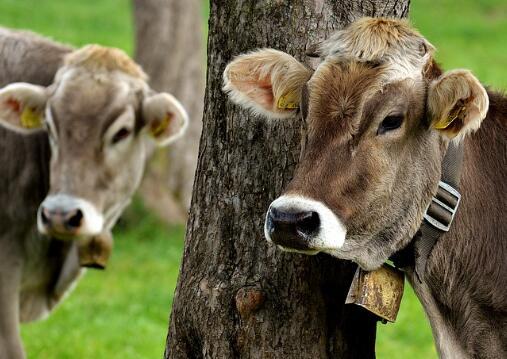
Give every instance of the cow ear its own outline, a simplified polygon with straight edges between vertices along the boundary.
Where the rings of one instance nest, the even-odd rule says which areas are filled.
[[[48,96],[45,87],[24,83],[14,83],[0,89],[0,124],[19,132],[27,133],[42,127],[44,118],[44,113]]]
[[[188,122],[188,115],[180,102],[170,94],[166,93],[159,93],[148,97],[143,101],[142,110],[143,117],[148,135],[154,139],[158,146],[165,146],[182,136],[187,128]]]
[[[302,88],[313,72],[287,53],[272,49],[264,49],[236,57],[225,69],[223,77],[224,85],[223,89],[228,94],[230,99],[242,107],[249,109],[268,118],[288,118],[294,116],[298,109],[300,104]]]
[[[430,118],[432,127],[448,137],[461,139],[467,134],[478,129],[482,121],[486,116],[489,105],[489,99],[485,89],[474,75],[469,70],[454,70],[445,73],[431,83],[429,88],[428,97],[428,105]]]

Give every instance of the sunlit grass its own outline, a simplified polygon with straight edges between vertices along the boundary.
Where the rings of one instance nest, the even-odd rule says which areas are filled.
[[[133,50],[133,27],[130,0],[89,0],[85,1],[73,0],[1,0],[0,5],[0,25],[15,28],[28,29],[50,37],[56,40],[76,46],[80,46],[90,43],[95,43],[122,48],[131,54]]]
[[[136,210],[139,220],[129,224],[127,228],[115,231],[115,249],[106,271],[88,270],[75,290],[47,320],[22,326],[22,335],[30,358],[160,358],[163,352],[174,288],[176,283],[183,246],[183,227],[167,227],[144,211]]]
[[[437,1],[427,0],[412,0],[411,5],[411,20],[424,36],[437,47],[437,60],[441,62],[445,69],[462,68],[471,69],[483,83],[499,89],[507,89],[507,49],[506,45],[507,33],[507,2],[503,0],[441,0]]]

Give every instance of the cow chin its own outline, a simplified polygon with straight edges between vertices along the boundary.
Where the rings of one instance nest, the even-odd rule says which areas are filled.
[[[363,270],[370,271],[380,268],[389,258],[394,252],[392,245],[384,243],[384,240],[380,240],[372,236],[358,235],[350,234],[345,242],[343,247],[338,250],[325,251],[330,255],[338,258],[351,261],[359,265]]]

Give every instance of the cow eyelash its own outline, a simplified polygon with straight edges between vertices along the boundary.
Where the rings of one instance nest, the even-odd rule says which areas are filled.
[[[381,135],[394,130],[398,129],[402,124],[404,119],[404,115],[392,115],[384,118],[382,122],[380,124],[377,130],[377,135]]]

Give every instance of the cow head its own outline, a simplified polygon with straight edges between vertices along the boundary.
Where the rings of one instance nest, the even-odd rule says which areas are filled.
[[[270,204],[265,223],[265,237],[283,249],[310,254],[325,252],[337,257],[354,261],[367,270],[376,269],[395,252],[407,245],[420,226],[425,210],[438,184],[442,159],[450,139],[458,140],[479,127],[488,110],[488,97],[484,88],[468,70],[456,70],[442,73],[432,58],[433,46],[403,20],[364,18],[350,25],[313,49],[324,59],[314,72],[286,53],[270,49],[266,49],[239,56],[228,65],[224,74],[224,88],[234,102],[267,118],[288,120],[299,113],[306,122],[307,138],[300,162],[291,181],[281,196]]]
[[[0,123],[22,134],[45,130],[49,138],[51,150],[49,193],[38,210],[38,228],[41,233],[60,238],[90,237],[109,231],[140,183],[145,163],[145,148],[150,140],[163,147],[182,135],[187,124],[186,112],[174,97],[166,93],[156,93],[148,87],[145,73],[123,51],[94,45],[90,45],[68,54],[55,77],[54,83],[47,88],[24,83],[11,84],[0,90]]]

